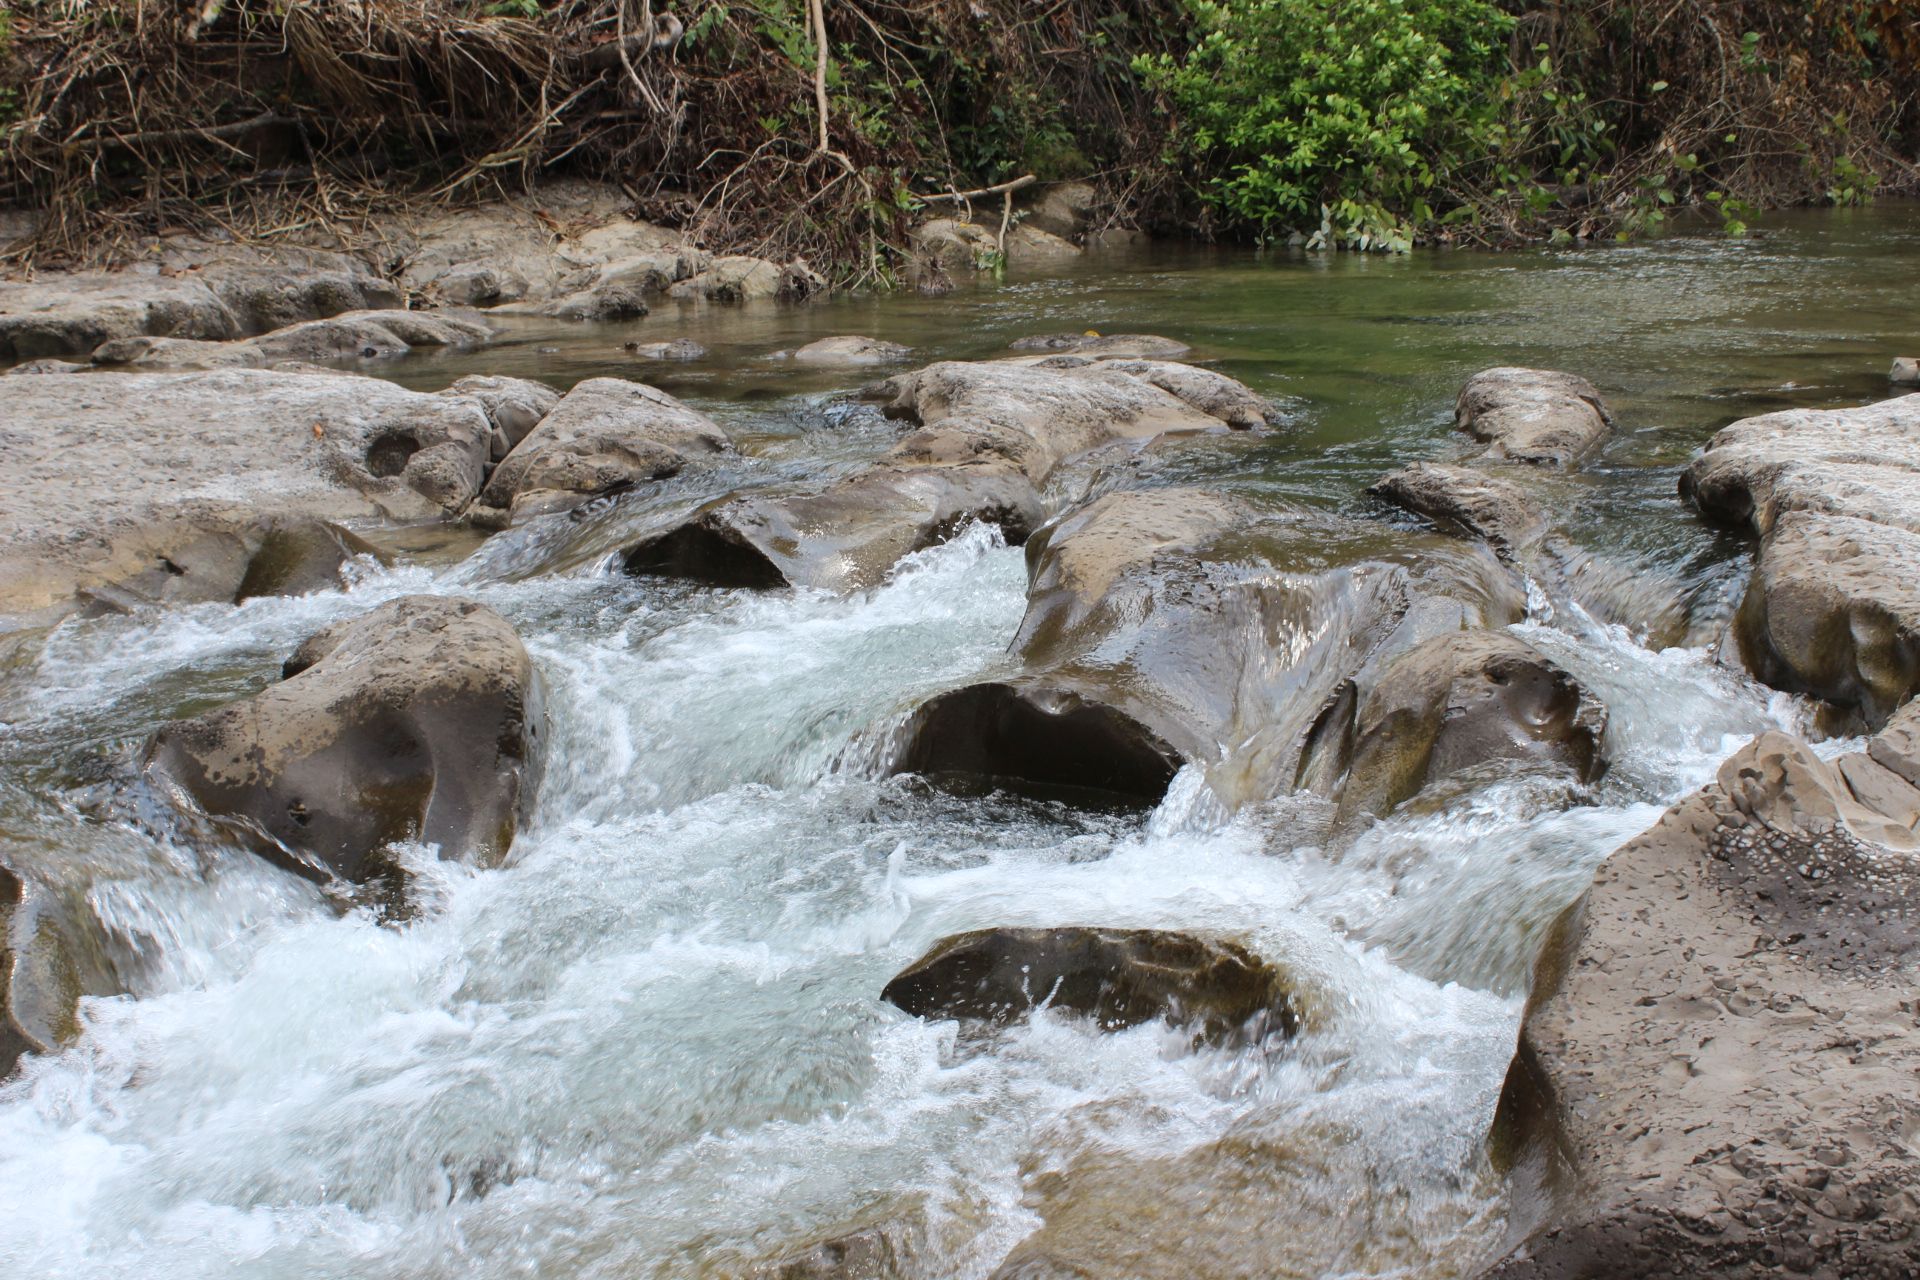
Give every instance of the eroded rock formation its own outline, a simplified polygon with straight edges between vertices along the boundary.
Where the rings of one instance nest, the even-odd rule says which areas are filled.
[[[161,728],[144,757],[149,774],[179,803],[219,821],[243,843],[305,875],[360,882],[391,872],[386,847],[404,839],[438,846],[442,857],[494,862],[504,856],[533,800],[544,728],[538,675],[513,628],[493,610],[468,600],[410,595],[326,628],[301,644],[285,663],[285,679],[251,698]]]
[[[1784,1274],[1890,1277],[1920,1273],[1920,1159],[1911,1140],[1920,1052],[1909,977],[1920,940],[1915,853],[1920,846],[1920,711],[1911,704],[1867,749],[1824,761],[1797,738],[1766,733],[1726,761],[1715,784],[1684,801],[1601,865],[1590,892],[1557,925],[1542,959],[1494,1132],[1496,1156],[1516,1169],[1519,1204],[1532,1207],[1534,1234],[1489,1275],[1507,1280]]]
[[[689,577],[722,585],[795,585],[847,590],[875,584],[901,557],[945,537],[969,520],[996,524],[1012,542],[1021,542],[1047,515],[1040,489],[1061,462],[1107,444],[1229,429],[1234,421],[1248,426],[1250,391],[1223,409],[1224,392],[1211,379],[1177,383],[1191,400],[1138,374],[1100,365],[1052,369],[1002,362],[979,364],[945,362],[884,381],[871,390],[890,415],[919,424],[873,466],[818,491],[754,490],[720,499],[629,549],[625,563],[630,571]]]
[[[899,734],[896,769],[1066,792],[1105,792],[1139,801],[1157,801],[1181,763],[1200,764],[1219,799],[1233,806],[1293,789],[1316,728],[1353,674],[1377,654],[1397,652],[1433,635],[1518,620],[1524,604],[1517,586],[1486,550],[1448,540],[1405,535],[1328,515],[1296,511],[1262,512],[1212,491],[1175,488],[1110,493],[1069,514],[1028,543],[1029,606],[1011,647],[1015,669],[1003,677],[938,695],[914,711]]]
[[[1761,538],[1753,575],[1734,626],[1742,657],[1760,678],[1785,689],[1812,694],[1860,716],[1869,727],[1881,725],[1896,707],[1920,689],[1920,586],[1912,573],[1920,552],[1920,394],[1855,409],[1786,411],[1737,422],[1719,432],[1682,477],[1682,490],[1710,517],[1744,527]]]
[[[494,428],[480,399],[458,393],[420,394],[375,379],[248,370],[0,378],[0,443],[16,480],[0,513],[0,607],[14,612],[71,607],[76,592],[132,583],[137,594],[180,602],[234,598],[269,523],[300,520],[429,519],[460,513],[481,487]]]

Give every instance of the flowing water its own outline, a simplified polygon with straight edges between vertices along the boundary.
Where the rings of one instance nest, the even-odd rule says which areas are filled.
[[[717,416],[749,454],[738,471],[471,544],[420,530],[390,539],[418,554],[335,593],[81,621],[0,637],[0,833],[10,857],[93,931],[93,966],[133,992],[87,999],[78,1041],[0,1086],[0,1274],[89,1277],[681,1277],[734,1275],[793,1246],[879,1225],[908,1243],[919,1276],[984,1276],[1048,1217],[1113,1276],[1462,1276],[1500,1247],[1506,1207],[1482,1148],[1541,934],[1604,858],[1762,727],[1800,727],[1804,709],[1718,663],[1705,643],[1742,580],[1742,547],[1691,518],[1672,488],[1686,454],[1726,420],[1780,406],[1876,398],[1920,277],[1920,217],[1896,207],[1782,220],[1751,241],[1682,240],[1583,252],[1358,259],[1155,249],[936,299],[855,299],[804,310],[661,313],[628,327],[522,326],[492,350],[394,365],[391,376],[427,388],[480,369],[567,382],[605,372],[647,377]],[[1223,816],[1186,774],[1153,813],[1089,811],[1011,795],[957,796],[870,769],[870,745],[918,699],[995,669],[1024,609],[1023,557],[979,528],[911,558],[882,586],[857,596],[720,591],[612,574],[600,554],[646,523],[719,487],[843,468],[882,449],[893,429],[837,399],[860,375],[799,371],[765,353],[834,332],[906,341],[923,357],[985,357],[1025,332],[1083,328],[1169,333],[1281,403],[1286,424],[1262,439],[1205,440],[1139,457],[1129,483],[1198,482],[1385,519],[1359,491],[1389,465],[1465,451],[1447,424],[1453,390],[1475,367],[1526,362],[1584,372],[1608,393],[1622,428],[1598,464],[1553,491],[1562,524],[1626,583],[1625,624],[1543,602],[1520,629],[1607,701],[1612,771],[1591,789],[1498,774],[1398,813],[1343,849],[1320,848],[1295,798]],[[260,688],[296,642],[326,622],[419,590],[472,595],[514,621],[548,684],[554,735],[536,812],[505,867],[485,871],[416,855],[418,913],[399,924],[341,906],[247,853],[185,847],[98,814],[127,751],[157,724]],[[1232,933],[1290,972],[1314,1014],[1293,1042],[1204,1051],[1155,1024],[1111,1035],[1046,1012],[982,1045],[880,1003],[885,980],[943,934],[1024,923],[1158,926]],[[715,348],[707,362],[636,369],[619,343],[689,333]]]

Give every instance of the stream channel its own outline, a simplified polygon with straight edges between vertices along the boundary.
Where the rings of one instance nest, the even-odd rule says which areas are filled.
[[[1886,359],[1911,332],[1920,227],[1910,206],[1773,218],[1751,239],[1686,238],[1587,250],[1369,258],[1155,247],[936,297],[865,297],[800,308],[686,311],[603,328],[519,321],[491,348],[397,362],[376,372],[425,390],[477,371],[570,383],[607,374],[646,379],[715,417],[742,447],[742,464],[492,536],[389,530],[398,566],[361,568],[349,590],[89,619],[0,636],[0,841],[61,884],[130,995],[87,1000],[80,1039],[0,1086],[0,1275],[41,1277],[612,1278],[734,1276],[807,1243],[878,1227],[918,1276],[984,1277],[1045,1221],[1088,1274],[1123,1278],[1470,1276],[1503,1246],[1509,1206],[1485,1143],[1541,936],[1605,858],[1764,727],[1805,729],[1806,707],[1716,660],[1714,642],[1745,581],[1747,544],[1700,521],[1675,493],[1678,469],[1716,427],[1772,408],[1855,404],[1886,396]],[[1608,704],[1610,771],[1588,788],[1493,773],[1327,848],[1310,799],[1284,796],[1225,815],[1194,774],[1151,811],[942,789],[874,769],[874,746],[919,700],[997,671],[1026,605],[1023,553],[978,526],[908,559],[881,586],[855,594],[715,589],[618,573],[608,556],[641,529],[731,487],[846,472],[890,445],[900,428],[845,395],[876,372],[803,370],[766,354],[839,332],[910,344],[915,360],[991,358],[1026,333],[1088,330],[1167,334],[1277,403],[1274,429],[1178,441],[1125,459],[1128,486],[1200,485],[1412,528],[1362,489],[1392,467],[1473,449],[1450,424],[1454,392],[1477,368],[1514,363],[1581,373],[1605,393],[1619,426],[1600,458],[1546,490],[1568,540],[1619,569],[1619,622],[1540,596],[1518,630]],[[498,870],[417,859],[414,916],[385,923],[242,851],[190,850],[93,814],[95,791],[154,726],[258,690],[297,642],[326,623],[416,591],[473,596],[513,621],[546,681],[553,734],[535,814]],[[1045,1011],[982,1042],[880,1002],[886,980],[945,935],[989,925],[1151,926],[1233,935],[1289,973],[1315,1013],[1295,1040],[1201,1050],[1159,1022],[1111,1034]],[[635,363],[620,344],[684,336],[712,349],[689,365]],[[1058,486],[1099,487],[1100,469],[1078,468]]]

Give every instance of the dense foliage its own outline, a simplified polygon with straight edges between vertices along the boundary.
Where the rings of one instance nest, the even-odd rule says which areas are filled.
[[[982,187],[1020,175],[1093,180],[1108,219],[1201,236],[1298,237],[1314,244],[1397,250],[1425,240],[1496,244],[1657,230],[1675,209],[1712,209],[1735,231],[1750,207],[1920,190],[1920,0],[1130,0],[494,0],[0,0],[0,202],[50,211],[24,256],[112,253],[167,227],[216,224],[240,233],[320,226],[350,237],[364,212],[404,199],[471,200],[574,173],[624,186],[639,213],[717,247],[807,255],[845,281],[891,278],[924,193]]]
[[[1164,54],[1140,59],[1142,74],[1166,92],[1184,120],[1178,146],[1192,149],[1183,159],[1199,188],[1230,220],[1261,231],[1320,226],[1319,236],[1362,247],[1405,248],[1417,230],[1432,223],[1436,186],[1444,191],[1451,170],[1484,154],[1495,144],[1510,17],[1484,0],[1195,0],[1198,38],[1182,58]]]

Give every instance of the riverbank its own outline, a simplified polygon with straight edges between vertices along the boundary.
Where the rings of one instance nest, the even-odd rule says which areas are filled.
[[[1800,13],[1629,3],[1546,8],[1465,0],[1383,7],[1370,0],[1159,1],[1118,10],[1077,0],[1042,12],[1004,0],[880,8],[785,0],[551,6],[438,0],[377,0],[352,19],[319,2],[154,12],[137,0],[115,0],[86,13],[20,6],[0,30],[0,205],[41,214],[31,236],[6,238],[9,259],[43,265],[132,257],[143,238],[174,228],[267,235],[316,226],[367,248],[377,224],[401,206],[432,212],[575,177],[622,191],[635,213],[714,253],[807,261],[837,285],[895,283],[911,255],[910,231],[951,194],[1032,178],[1093,184],[1105,226],[1242,242],[1297,237],[1357,249],[1403,249],[1415,243],[1497,245],[1657,234],[1680,209],[1709,215],[1736,234],[1760,210],[1914,193],[1919,55],[1910,0]]]
[[[6,850],[27,883],[11,918],[84,938],[70,962],[23,970],[92,993],[0,1093],[0,1184],[21,1203],[58,1184],[65,1209],[0,1247],[37,1266],[439,1273],[451,1238],[461,1271],[588,1264],[661,1275],[915,1274],[1203,1274],[1475,1271],[1537,1221],[1487,1145],[1536,956],[1607,855],[1694,794],[1755,733],[1816,740],[1819,709],[1742,674],[1742,645],[1793,664],[1797,588],[1750,611],[1749,535],[1710,527],[1675,492],[1694,451],[1732,419],[1881,399],[1890,345],[1908,319],[1900,225],[1827,220],[1750,242],[1673,242],[1621,250],[1609,272],[1583,254],[1278,261],[1152,248],[950,295],[721,306],[669,298],[650,316],[602,322],[487,314],[485,340],[278,370],[289,336],[218,343],[260,364],[230,371],[10,375],[112,414],[118,386],[172,438],[159,408],[179,387],[257,381],[317,397],[277,425],[298,447],[276,509],[316,491],[422,504],[398,516],[337,512],[372,549],[338,546],[318,592],[164,604],[128,598],[7,637]],[[443,855],[405,845],[368,868],[287,856],[347,849],[334,761],[237,805],[201,761],[261,759],[450,687],[480,696],[458,718],[372,725],[348,752],[404,820],[421,768],[513,777],[512,809],[460,829],[421,809]],[[926,978],[978,930],[1063,980],[1058,1009],[982,1012]],[[1157,956],[1208,994],[1202,1017],[1161,1005],[1149,978],[1118,1009],[1076,995],[1076,929],[1098,930],[1110,964]],[[699,581],[768,533],[781,575],[853,566],[856,578],[803,589]],[[486,536],[438,516],[446,479],[505,488],[505,529]],[[240,493],[273,453],[258,443],[233,455],[183,447],[172,469]],[[1655,1013],[1606,1093],[1664,1096],[1639,1078],[1675,1052]],[[1434,721],[1423,692],[1443,681],[1466,712],[1409,759],[1383,724]],[[1617,992],[1574,982],[1525,1033],[1618,1013]],[[1045,752],[954,706],[1063,717]],[[924,481],[944,467],[985,518],[958,532]],[[1475,370],[1509,361],[1582,370],[1588,381],[1502,375],[1457,396]],[[1823,695],[1879,688],[1878,645]],[[388,413],[446,437],[377,450]],[[662,361],[625,349],[640,341],[697,340],[706,355]],[[830,346],[849,366],[795,358],[818,338],[863,332],[880,341]],[[1603,1180],[1642,1166],[1590,1141],[1584,1167]],[[563,392],[624,440],[616,451],[561,412]],[[365,319],[295,329],[301,341],[363,336]],[[199,419],[268,402],[216,387]],[[255,1221],[248,1237],[190,1229],[207,1217]],[[1764,422],[1710,450],[1736,463]],[[57,446],[67,410],[26,422]],[[338,449],[364,469],[301,467]],[[1873,1189],[1907,1177],[1876,1154]]]

